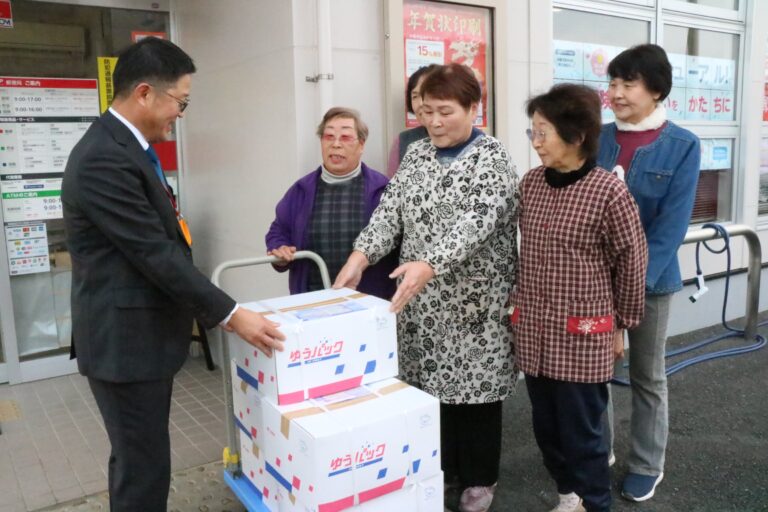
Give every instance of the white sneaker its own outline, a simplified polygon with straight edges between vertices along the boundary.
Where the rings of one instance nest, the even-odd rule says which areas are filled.
[[[585,509],[582,505],[582,500],[576,493],[572,492],[568,494],[559,494],[559,504],[549,512],[585,512]]]
[[[615,464],[616,460],[616,458],[614,452],[611,452],[608,459],[608,466],[611,467]]]
[[[496,484],[487,487],[483,486],[468,487],[464,490],[461,496],[459,506],[460,512],[486,512],[488,511],[493,500]]]

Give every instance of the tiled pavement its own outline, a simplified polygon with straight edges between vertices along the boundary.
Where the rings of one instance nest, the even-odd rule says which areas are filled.
[[[0,438],[0,512],[23,512],[36,510],[103,491],[107,489],[106,472],[109,444],[98,410],[85,378],[78,374],[14,386],[0,385],[0,400],[15,400],[21,408],[22,419],[3,423]],[[219,460],[226,435],[224,421],[225,408],[222,396],[222,376],[220,371],[209,372],[199,358],[189,360],[175,380],[171,413],[172,468],[175,472]]]

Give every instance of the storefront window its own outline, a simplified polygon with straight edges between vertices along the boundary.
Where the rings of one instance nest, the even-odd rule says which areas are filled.
[[[673,67],[673,87],[666,103],[669,118],[675,120],[708,121],[731,121],[735,120],[736,104],[736,79],[738,68],[739,35],[671,25],[664,25],[664,46]]]
[[[760,164],[759,173],[760,171],[760,178],[758,206],[758,215],[768,215],[768,38],[766,41],[766,48],[764,72],[763,121],[764,121],[763,132],[763,138],[761,139]]]
[[[768,137],[763,137],[761,141],[760,177],[759,196],[758,209],[759,215],[768,215]]]
[[[714,221],[722,221],[729,220],[731,215],[731,193],[732,187],[734,143],[734,139],[701,139],[701,169],[695,202],[691,220],[692,224]]]
[[[634,45],[649,42],[650,23],[645,21],[559,8],[554,8],[554,14],[553,75],[555,83],[562,82],[582,83],[598,90],[602,101],[603,120],[607,122],[614,119],[607,97],[608,82],[607,67],[611,60],[623,50]]]
[[[142,35],[168,35],[169,22],[167,13],[13,0],[14,29],[0,31],[0,181],[4,245],[9,262],[10,276],[0,276],[0,287],[10,286],[18,352],[21,361],[68,352],[71,339],[70,299],[71,263],[66,247],[60,195],[64,168],[70,151],[90,124],[100,114],[97,58],[112,56]]]

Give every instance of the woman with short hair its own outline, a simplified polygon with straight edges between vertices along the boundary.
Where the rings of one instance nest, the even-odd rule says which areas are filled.
[[[412,73],[407,82],[405,104],[407,111],[415,115],[419,123],[419,126],[402,131],[395,140],[391,147],[388,159],[387,176],[391,178],[397,171],[411,143],[428,137],[427,129],[422,125],[420,109],[422,101],[421,86],[428,73],[440,67],[438,64],[429,64],[431,65],[421,67]]]
[[[422,119],[430,137],[412,144],[368,224],[355,242],[355,247],[334,286],[356,286],[364,269],[387,253],[401,240],[400,266],[391,274],[400,281],[392,302],[393,309],[401,313],[398,322],[400,372],[406,381],[439,398],[441,405],[441,433],[442,463],[450,504],[462,512],[485,512],[490,508],[499,474],[502,402],[514,388],[515,376],[506,305],[516,274],[517,175],[506,150],[498,140],[473,127],[482,91],[471,69],[459,64],[450,64],[429,73],[422,86]]]
[[[627,460],[629,471],[622,484],[622,497],[632,501],[644,501],[652,497],[663,476],[668,430],[668,403],[665,361],[666,337],[671,296],[682,288],[677,252],[687,232],[696,194],[701,156],[699,139],[691,132],[666,119],[666,111],[662,103],[672,88],[672,68],[664,50],[657,45],[645,44],[625,50],[610,62],[608,69],[610,80],[608,96],[616,121],[602,127],[598,165],[623,175],[627,186],[638,206],[649,250],[649,256],[645,289],[645,314],[643,322],[629,332],[629,369],[632,398],[630,452]],[[612,421],[612,407],[609,402],[609,416]]]
[[[333,107],[327,111],[317,129],[323,163],[316,169],[294,183],[276,206],[276,215],[265,237],[268,255],[276,256],[282,260],[272,266],[279,272],[289,271],[289,287],[291,295],[324,288],[318,267],[309,260],[293,260],[297,250],[308,250],[318,253],[326,263],[331,280],[335,277],[345,262],[354,241],[373,213],[388,182],[387,178],[362,162],[362,156],[369,130],[356,110],[344,107]],[[386,299],[391,298],[395,288],[388,275],[397,265],[397,255],[395,251],[367,270],[360,285],[360,291]]]
[[[556,483],[560,501],[552,512],[609,511],[611,502],[607,447],[602,420],[608,398],[608,382],[612,378],[614,359],[623,353],[623,331],[639,324],[643,310],[643,292],[647,250],[636,206],[626,187],[616,176],[595,166],[601,124],[599,95],[591,88],[573,84],[560,84],[528,101],[527,112],[532,124],[527,134],[543,165],[528,172],[520,182],[520,210],[521,256],[517,287],[512,296],[510,312],[518,365],[523,371],[531,403],[534,434],[548,471]]]

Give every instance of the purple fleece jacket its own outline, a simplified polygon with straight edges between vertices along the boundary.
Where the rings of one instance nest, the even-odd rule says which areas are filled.
[[[313,209],[317,186],[321,173],[320,166],[315,171],[300,179],[288,190],[276,207],[276,216],[265,238],[268,251],[285,245],[294,246],[299,250],[306,248],[308,241],[307,229]],[[397,267],[399,249],[397,249],[366,270],[357,289],[361,292],[387,299],[391,299],[396,287],[395,281],[387,276]],[[378,205],[382,193],[388,182],[388,178],[362,163],[361,172],[364,182],[364,193],[366,222],[368,222],[373,212]],[[310,266],[315,264],[308,260],[298,260],[286,266],[274,268],[279,271],[289,270],[289,288],[291,294],[307,292]],[[331,281],[336,277],[331,275]]]

